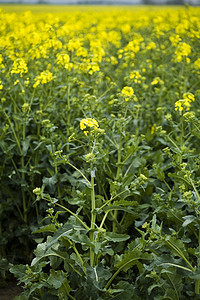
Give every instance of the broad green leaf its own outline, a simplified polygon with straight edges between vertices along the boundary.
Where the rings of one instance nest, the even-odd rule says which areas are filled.
[[[120,200],[118,201],[114,201],[113,204],[115,206],[119,205],[120,206],[137,206],[138,204],[138,202],[136,201]]]
[[[129,283],[125,281],[119,281],[114,287],[114,289],[110,289],[109,292],[113,293],[112,294],[116,293],[118,294],[114,296],[110,299],[115,300],[131,300],[133,299],[134,291],[134,286]]]
[[[24,156],[26,156],[28,149],[30,145],[30,139],[28,136],[26,139],[22,141],[22,149]]]
[[[86,237],[87,229],[86,231],[83,227],[72,225],[74,224],[66,223],[63,227],[59,228],[54,234],[51,241],[46,245],[46,251],[55,243],[62,237],[66,237],[70,239],[71,241],[76,242],[83,244],[90,244],[90,242],[87,236]],[[83,231],[83,234],[82,234],[78,231]]]
[[[53,176],[48,178],[46,177],[43,178],[43,183],[45,186],[49,186],[52,187],[53,186],[54,187],[57,182],[57,175],[56,174],[54,175]]]
[[[121,234],[110,232],[106,232],[104,237],[105,237],[106,240],[114,242],[122,242],[127,240],[131,237],[129,235],[125,234]]]
[[[184,227],[185,227],[194,221],[196,218],[194,215],[188,215],[182,218],[185,220],[182,225]]]
[[[115,265],[115,268],[122,270],[125,272],[127,272],[130,268],[136,264],[138,260],[142,259],[145,260],[152,260],[152,255],[148,253],[142,253],[139,249],[135,248],[134,250],[127,252],[126,253],[121,255],[122,256],[116,256],[118,261]]]
[[[51,269],[50,272],[50,274],[47,280],[47,282],[48,284],[56,289],[59,289],[61,287],[62,283],[65,278],[64,273],[63,275],[63,271],[59,270],[57,271],[53,269]]]
[[[43,226],[39,229],[31,233],[35,234],[33,233],[51,232],[55,232],[57,228],[56,228],[55,224],[51,224],[53,223],[49,224],[45,226]]]

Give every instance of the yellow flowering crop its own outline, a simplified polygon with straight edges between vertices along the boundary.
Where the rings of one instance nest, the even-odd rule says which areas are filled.
[[[181,62],[183,59],[183,57],[186,57],[190,55],[192,50],[190,45],[186,43],[179,43],[175,52],[177,59],[178,62]]]
[[[80,129],[83,130],[87,128],[88,127],[94,130],[97,130],[99,126],[98,122],[95,119],[91,118],[84,118],[86,119],[82,119],[80,122]],[[86,135],[90,132],[88,131],[84,131],[84,134]]]
[[[132,87],[125,86],[122,90],[123,91],[121,91],[123,96],[125,97],[125,101],[129,101],[130,97],[134,94],[134,91]]]
[[[20,74],[21,78],[23,75],[23,74],[28,72],[27,64],[26,63],[23,59],[19,58],[18,58],[13,62],[13,66],[11,70],[11,74]]]
[[[41,72],[40,75],[39,75],[35,78],[35,82],[33,86],[35,89],[38,85],[43,84],[45,84],[53,80],[53,74],[49,71],[48,70]]]
[[[181,99],[175,102],[175,110],[178,111],[176,110],[180,111],[180,112],[184,110],[185,107],[186,110],[190,110],[191,105],[192,104],[190,103],[195,101],[195,98],[193,94],[188,92],[189,93],[184,93],[183,95],[183,99]]]

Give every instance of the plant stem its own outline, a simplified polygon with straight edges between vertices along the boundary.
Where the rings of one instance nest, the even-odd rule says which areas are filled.
[[[165,240],[165,241],[172,249],[176,251],[179,256],[184,260],[193,272],[195,272],[195,269],[190,263],[179,248],[174,245],[169,241]]]
[[[108,282],[105,287],[105,289],[109,289],[108,288],[114,279],[123,268],[127,265],[133,261],[140,259],[140,257],[136,257],[138,258],[134,258],[128,261],[121,266],[113,275]]]
[[[122,154],[121,156],[122,142],[122,135],[120,132],[120,140],[118,150],[118,159],[117,164],[118,164],[116,176],[115,180],[117,181],[119,178],[121,174],[121,162]],[[118,212],[119,211],[115,210],[113,216],[113,230],[111,231],[116,232],[117,228],[117,218]]]
[[[91,162],[91,218],[90,235],[90,240],[92,244],[94,241],[94,234],[96,218],[96,212],[95,207],[96,209],[95,200],[95,191],[94,187],[95,185],[94,181],[95,175],[93,170],[93,166]],[[90,264],[93,268],[94,264],[94,250],[92,246],[90,246]]]
[[[70,83],[67,88],[67,138],[68,138],[70,134],[69,135],[70,120],[71,116],[70,105]],[[67,151],[69,151],[69,143],[67,143]]]
[[[77,215],[67,208],[62,205],[58,204],[60,203],[55,203],[55,204],[63,209],[68,212],[76,218],[83,226],[85,228],[88,230],[90,230],[90,229]],[[44,199],[49,201],[49,199],[44,198]]]
[[[65,162],[68,164],[81,174],[84,179],[85,179],[89,186],[91,186],[91,184],[84,174],[77,168],[69,162],[67,161]]]
[[[105,221],[109,212],[110,211],[107,211],[104,216],[99,227],[100,230],[102,228]]]

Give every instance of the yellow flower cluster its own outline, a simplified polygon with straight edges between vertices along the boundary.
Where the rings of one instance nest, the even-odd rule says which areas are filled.
[[[183,57],[188,57],[191,53],[191,46],[188,44],[184,42],[183,43],[179,43],[175,52],[176,56],[176,58],[177,62],[181,62],[183,59]],[[187,60],[188,63],[191,60]]]
[[[163,84],[163,82],[160,77],[155,77],[151,83],[151,85],[154,85],[152,86],[159,84]]]
[[[177,110],[181,112],[184,108],[188,111],[189,109],[190,111],[191,103],[195,101],[195,98],[193,94],[188,92],[189,93],[184,93],[183,95],[183,99],[181,99],[175,102],[175,108],[176,112]]]
[[[12,69],[11,70],[11,74],[20,74],[20,77],[22,77],[24,73],[28,73],[28,70],[26,62],[23,60],[25,59],[17,58],[18,59],[14,60]]]
[[[134,91],[132,87],[125,86],[122,90],[121,92],[125,99],[125,101],[129,101],[132,95],[133,96],[134,95]]]
[[[95,119],[91,118],[84,118],[86,119],[82,119],[80,122],[80,129],[85,131],[84,132],[85,135],[88,135],[89,131],[87,129],[87,131],[83,130],[85,129],[88,127],[94,130],[97,130],[99,126],[98,122]]]
[[[0,79],[0,90],[4,89],[3,88],[2,81]]]
[[[130,74],[130,79],[132,79],[134,83],[139,83],[139,85],[142,81],[141,82],[142,77],[139,72],[140,71],[132,71]]]
[[[200,58],[198,58],[194,63],[195,68],[200,70]]]
[[[61,53],[57,54],[57,61],[56,61],[59,66],[62,66],[66,69],[70,71],[71,71],[72,67],[73,67],[73,63],[70,63],[70,58],[68,54],[59,54]]]
[[[49,71],[48,70],[41,72],[35,79],[35,84],[34,82],[33,86],[35,89],[38,85],[43,84],[49,83],[49,82],[53,80],[53,74]]]

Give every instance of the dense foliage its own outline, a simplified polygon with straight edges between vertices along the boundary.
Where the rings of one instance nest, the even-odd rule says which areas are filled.
[[[200,123],[199,119],[200,83],[200,8],[181,8],[116,10],[80,12],[71,12],[59,15],[32,14],[28,12],[18,15],[1,11],[0,24],[0,92],[1,96],[0,117],[1,121],[0,152],[1,201],[0,206],[0,266],[1,276],[5,276],[10,264],[10,270],[24,285],[24,292],[17,299],[162,299],[200,299],[200,213],[199,209],[200,163],[199,151]]]

